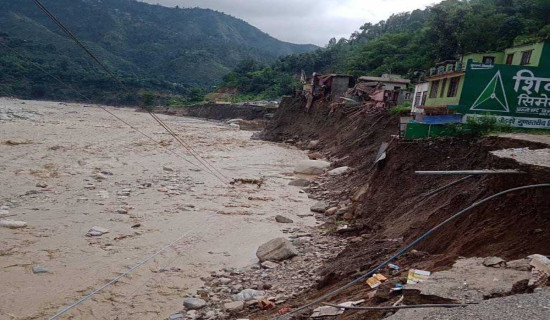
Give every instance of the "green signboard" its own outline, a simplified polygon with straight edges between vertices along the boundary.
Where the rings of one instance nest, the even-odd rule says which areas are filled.
[[[550,129],[550,71],[539,67],[532,67],[508,65],[493,65],[474,63],[469,62],[467,68],[461,96],[458,108],[459,112],[469,117],[483,115],[495,115],[499,121],[505,122],[517,127]]]

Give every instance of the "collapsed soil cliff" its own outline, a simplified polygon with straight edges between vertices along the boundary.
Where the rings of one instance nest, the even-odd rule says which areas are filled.
[[[251,120],[264,119],[268,115],[272,113],[274,109],[261,106],[229,104],[221,104],[209,103],[210,104],[168,107],[158,107],[153,110],[157,113],[161,113],[171,115],[196,117],[217,120],[224,120],[238,118],[246,120]]]
[[[286,98],[260,137],[270,140],[291,142],[305,148],[311,140],[319,140],[316,148],[331,160],[334,167],[347,166],[353,168],[341,176],[319,178],[309,190],[315,198],[327,201],[343,210],[347,215],[324,217],[328,224],[340,225],[345,223],[350,226],[342,235],[357,239],[337,257],[325,264],[323,271],[323,279],[316,290],[294,303],[297,306],[338,286],[369,270],[431,228],[460,210],[486,197],[510,188],[526,185],[550,182],[550,168],[546,167],[522,165],[513,160],[497,158],[490,151],[508,148],[548,148],[543,144],[497,137],[407,141],[398,139],[398,117],[384,113],[349,115],[342,110],[331,110],[328,103],[318,102],[306,113],[304,100],[300,98]],[[404,268],[413,267],[434,271],[449,268],[458,256],[499,256],[505,259],[522,258],[532,253],[550,254],[550,189],[542,188],[511,193],[480,206],[431,235],[415,248],[419,251],[406,254],[396,262]],[[456,176],[416,176],[414,170],[457,170],[461,169],[520,169],[524,174],[475,176],[441,192],[428,196],[428,192],[461,178]],[[382,142],[388,142],[387,158],[377,165],[372,165]],[[354,287],[339,296],[354,300],[365,289]],[[342,319],[366,319],[364,313],[346,312]],[[379,318],[383,313],[371,313],[368,318]]]

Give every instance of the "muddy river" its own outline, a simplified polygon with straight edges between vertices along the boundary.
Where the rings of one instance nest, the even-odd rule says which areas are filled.
[[[178,239],[176,243],[119,281],[57,319],[162,319],[181,309],[184,295],[201,286],[201,276],[225,267],[243,267],[256,262],[255,251],[259,245],[282,234],[285,225],[275,223],[274,216],[281,213],[294,220],[294,227],[315,225],[314,217],[299,218],[298,214],[307,213],[312,203],[298,187],[288,186],[295,162],[308,158],[299,150],[267,142],[250,140],[252,132],[242,131],[224,124],[190,118],[160,116],[190,146],[225,177],[263,179],[263,185],[224,183],[209,172],[147,114],[128,109],[106,108],[159,143],[155,143],[96,106],[78,104],[0,99],[0,174],[2,185],[0,192],[0,219],[27,222],[24,228],[0,228],[0,319],[42,319],[50,317]],[[99,236],[86,236],[92,227],[106,228],[109,232]]]

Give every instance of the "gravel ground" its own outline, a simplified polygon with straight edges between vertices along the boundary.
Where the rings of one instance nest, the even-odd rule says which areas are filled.
[[[461,320],[465,319],[472,320],[499,320],[510,319],[519,320],[523,319],[528,320],[545,320],[550,319],[550,288],[538,289],[534,294],[523,294],[486,300],[477,305],[473,305],[463,308],[441,309],[435,309],[427,315],[422,317],[416,317],[411,314],[402,320],[414,319],[417,320],[421,319],[428,320]]]

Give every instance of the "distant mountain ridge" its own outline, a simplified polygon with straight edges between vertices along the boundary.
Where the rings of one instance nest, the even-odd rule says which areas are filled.
[[[266,63],[274,62],[280,56],[311,51],[318,47],[311,45],[301,45],[280,41],[239,19],[213,10],[196,8],[180,9],[147,4],[133,0],[42,0],[43,4],[49,9],[111,68],[121,75],[131,85],[182,92],[198,86],[206,88],[216,83],[243,59],[252,59]],[[88,81],[104,79],[91,62],[47,17],[32,1],[0,0],[0,41],[21,52],[38,64],[81,87],[82,83],[76,83],[74,77],[80,74]],[[0,85],[0,94],[22,95],[24,88],[6,86],[6,80],[30,81],[22,78],[17,65],[22,63],[12,54],[3,50],[0,55],[2,71],[8,71]],[[43,83],[39,91],[50,90],[47,83]],[[36,79],[31,79],[31,86],[36,85]]]

